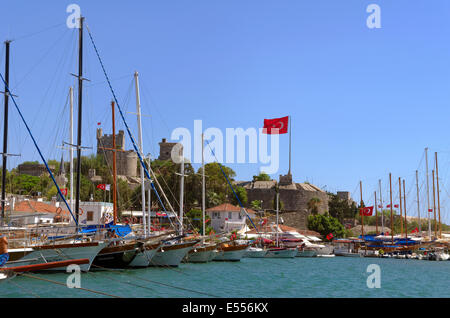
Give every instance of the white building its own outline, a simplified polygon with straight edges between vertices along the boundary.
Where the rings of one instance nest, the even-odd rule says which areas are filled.
[[[206,210],[207,215],[211,218],[211,225],[215,232],[228,232],[236,230],[240,230],[245,227],[247,218],[247,216],[241,208],[228,203],[226,203]],[[246,209],[247,213],[251,218],[255,216],[256,212],[250,209]]]

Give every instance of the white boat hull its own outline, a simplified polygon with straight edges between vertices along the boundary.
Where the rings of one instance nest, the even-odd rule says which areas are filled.
[[[139,251],[133,260],[129,265],[131,267],[147,267],[150,265],[151,261],[156,254],[159,248],[155,248],[151,249],[146,249],[143,251]]]
[[[240,249],[242,250],[225,251],[221,251],[219,250],[216,256],[213,260],[214,261],[240,261],[242,257],[246,254],[247,250],[245,249]]]
[[[317,251],[313,250],[300,250],[298,251],[296,256],[299,257],[316,257],[318,255]]]
[[[160,247],[155,255],[150,262],[150,266],[163,266],[178,267],[181,262],[188,252],[192,249],[194,244],[179,248],[174,248],[170,246],[164,246]]]
[[[298,253],[297,249],[282,249],[280,250],[268,250],[265,256],[267,258],[292,258],[296,257],[297,253]]]
[[[83,244],[73,244],[73,246],[70,244],[59,245],[62,247],[55,246],[55,248],[46,248],[34,247],[32,252],[28,254],[16,261],[6,264],[7,267],[21,266],[38,264],[50,262],[63,261],[73,259],[88,259],[90,263],[78,265],[81,271],[88,272],[96,256],[107,244],[107,242],[100,242],[96,245],[83,246]],[[47,269],[53,271],[66,271],[66,267],[61,267],[57,268]]]
[[[246,258],[264,258],[267,252],[267,250],[247,250],[246,254],[243,256]]]
[[[188,253],[186,257],[186,261],[190,263],[203,263],[208,262],[211,260],[214,250],[209,250],[205,251],[201,251]]]

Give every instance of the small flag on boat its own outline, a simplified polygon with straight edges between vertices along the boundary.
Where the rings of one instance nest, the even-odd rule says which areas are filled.
[[[266,224],[268,220],[266,219],[268,218],[263,218],[265,219],[262,219],[260,223],[261,225],[262,226]]]
[[[105,186],[105,190],[108,191],[110,191],[110,187],[111,185],[110,184],[106,184]]]
[[[399,208],[399,206],[400,205],[396,204],[395,203],[394,208]]]
[[[360,208],[360,215],[368,216],[372,216],[373,212],[373,208],[375,207],[372,206],[368,206],[370,207],[366,207]]]
[[[106,188],[106,184],[98,184],[97,187],[97,189],[105,190]]]
[[[261,131],[265,134],[286,134],[288,131],[289,116],[284,117],[272,119],[264,119],[264,124],[263,131]],[[271,130],[274,129],[273,131]]]
[[[389,204],[388,203],[387,208],[391,208],[391,205]]]
[[[101,124],[101,122],[98,122],[97,125],[100,126]]]
[[[62,188],[60,189],[62,194],[65,196],[67,196],[68,192],[68,189],[66,188]]]
[[[382,209],[384,207],[382,205],[378,205],[378,208]]]
[[[329,240],[331,240],[333,238],[333,234],[331,233],[330,233],[325,237]]]
[[[417,227],[410,232],[412,233],[418,233],[419,231]]]
[[[429,213],[433,212],[433,210],[431,207],[429,210],[428,208],[428,212],[431,212]]]

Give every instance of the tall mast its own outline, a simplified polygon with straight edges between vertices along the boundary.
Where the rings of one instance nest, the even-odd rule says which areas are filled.
[[[70,87],[69,91],[70,99],[70,129],[69,127],[70,139],[69,151],[70,159],[70,206],[72,211],[74,211],[74,193],[73,180],[74,182],[73,175],[73,159],[74,155],[73,148],[73,99],[73,87]]]
[[[360,194],[361,198],[360,205],[360,209],[359,213],[360,212],[362,228],[362,239],[364,239],[364,213],[361,213],[361,208],[363,208],[363,204],[362,189],[362,181],[360,181]]]
[[[435,191],[435,172],[433,168],[432,172],[433,190],[433,204],[434,222],[434,226],[435,238],[437,238],[437,227],[436,212],[436,208]]]
[[[6,186],[7,161],[7,156],[8,150],[7,146],[8,136],[8,112],[9,92],[8,94],[9,86],[9,69],[10,47],[10,41],[5,41],[6,52],[5,59],[5,78],[4,101],[4,125],[3,146],[3,150],[2,157],[3,155],[2,170],[2,195],[1,199],[2,215],[1,225],[4,225],[5,215]]]
[[[439,225],[439,238],[443,237],[442,236],[441,218],[440,209],[440,195],[439,184],[438,167],[438,163],[437,152],[435,152],[436,173],[436,177],[437,195],[438,207]]]
[[[421,237],[422,235],[421,223],[420,212],[420,207],[419,194],[418,177],[418,170],[416,170],[416,182],[417,200],[417,209],[418,213],[419,231]]]
[[[393,214],[393,210],[392,193],[392,180],[391,173],[389,173],[390,192],[390,221],[391,233],[392,245],[394,242],[394,229]]]
[[[118,192],[117,185],[117,181],[116,160],[116,147],[115,126],[115,105],[114,101],[111,102],[112,112],[112,132],[113,164],[113,186],[114,190],[113,195],[113,224],[115,225],[117,221],[117,190]]]
[[[279,193],[277,190],[276,197],[276,219],[277,225],[276,230],[277,228],[276,235],[276,240],[277,248],[279,245],[279,212]]]
[[[374,202],[375,208],[376,224],[376,233],[377,237],[379,235],[378,228],[378,215],[377,202],[376,191],[374,191]]]
[[[399,190],[400,212],[400,216],[401,232],[400,231],[402,237],[403,235],[403,220],[402,205],[402,194],[401,183],[401,179],[400,177],[398,178]]]
[[[78,120],[77,143],[77,169],[76,192],[76,200],[75,205],[76,219],[78,225],[79,223],[80,194],[81,174],[81,149],[82,127],[82,103],[83,67],[83,27],[84,17],[80,17],[79,32],[79,41],[78,64]]]
[[[407,231],[408,233],[407,224],[407,217],[406,212],[407,214],[406,203],[406,192],[405,185],[405,181],[403,178],[403,192],[404,208],[405,225],[405,238],[407,238]]]
[[[141,114],[141,107],[140,102],[139,83],[138,74],[137,70],[134,74],[135,81],[136,95],[136,106],[137,116],[138,132],[138,136],[139,150],[143,156],[143,142],[142,137]],[[141,164],[140,170],[141,178],[141,186],[142,208],[142,215],[144,232],[144,236],[147,236],[146,218],[145,213],[145,183],[144,168]]]
[[[181,163],[180,172],[181,174],[180,191],[180,235],[183,235],[183,223],[184,215],[183,211],[184,207],[184,152],[182,147],[181,150]]]
[[[381,183],[381,179],[379,179],[379,183],[380,197],[381,213],[381,218],[382,232],[384,236],[384,216],[383,207],[382,192]]]
[[[151,232],[151,188],[150,184],[149,184],[147,192],[148,194],[148,205],[147,224],[148,228],[147,233],[150,234]],[[148,154],[148,169],[150,172],[151,159],[150,154]],[[148,182],[150,183],[150,179]]]
[[[428,148],[425,148],[426,169],[426,180],[427,198],[427,214],[428,220],[429,234],[429,238],[431,241],[431,226],[430,207],[429,188],[429,181],[428,162],[428,158],[427,154]]]
[[[205,178],[205,173],[204,154],[204,135],[202,132],[202,206],[203,230],[203,236],[207,235],[206,234],[206,230],[205,221],[206,223],[205,216],[206,202],[205,193],[206,189]]]

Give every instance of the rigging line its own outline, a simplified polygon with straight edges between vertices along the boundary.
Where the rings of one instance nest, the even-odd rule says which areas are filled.
[[[47,162],[43,156],[41,151],[36,142],[27,123],[24,118],[17,104],[13,94],[11,92],[2,74],[0,72],[0,76],[5,86],[6,93],[8,93],[20,116],[35,146],[38,151],[40,156],[44,163],[57,189],[59,194],[63,200],[67,207],[74,220],[78,227],[78,223],[71,211],[70,207],[62,193],[47,163]]]
[[[63,23],[59,23],[55,25],[50,26],[40,30],[40,31],[35,32],[28,34],[17,37],[12,39],[12,41],[16,41],[14,42],[21,40],[25,38],[31,37],[42,33],[52,29],[60,26],[66,24],[65,22]]]
[[[216,160],[216,161],[220,168],[222,172],[226,179],[226,180],[235,196],[237,198],[238,202],[242,209],[245,213],[247,217],[250,221],[254,227],[257,233],[258,234],[259,234],[259,230],[258,229],[253,222],[253,221],[242,204],[239,198],[229,180],[226,174],[218,160],[216,156],[214,151],[212,149],[209,142],[206,139],[205,141],[209,148],[211,152],[214,156]]]
[[[21,78],[20,78],[12,88],[14,90],[16,90],[24,81],[34,70],[37,66],[39,66],[48,55],[52,52],[54,47],[65,37],[68,32],[68,30],[64,30],[66,31],[49,47],[47,51],[45,51],[43,55],[39,58],[37,62],[33,64],[33,65],[27,73]]]
[[[39,277],[32,275],[22,273],[18,273],[19,275],[30,278],[38,280],[44,281],[58,285],[60,285],[66,287],[67,287],[67,284],[52,280]],[[122,297],[106,293],[100,291],[96,291],[94,290],[81,287],[73,288],[93,293],[97,294],[114,298],[120,298]]]
[[[121,109],[114,91],[100,56],[88,26],[86,23],[86,28],[87,28],[90,39],[95,51],[104,74],[107,80],[108,84],[117,106],[121,117],[124,123],[130,138],[132,142],[141,164],[147,177],[150,181],[151,186],[155,193],[165,213],[167,213],[166,209],[158,193],[154,184],[153,183],[149,173],[143,161],[142,155],[137,147],[133,137],[129,128],[125,120],[123,113]]]
[[[27,293],[31,295],[36,298],[40,298],[40,296],[33,292],[33,291],[26,288],[16,283],[11,280],[7,282],[10,283],[14,285],[20,289],[25,291],[25,293]]]

